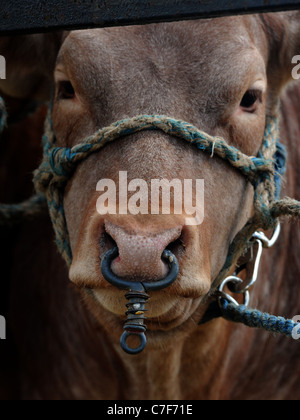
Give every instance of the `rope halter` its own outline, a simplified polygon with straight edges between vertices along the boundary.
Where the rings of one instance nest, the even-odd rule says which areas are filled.
[[[261,148],[257,156],[249,156],[229,145],[223,138],[210,136],[188,123],[161,115],[145,115],[119,121],[108,127],[99,130],[93,135],[74,147],[64,148],[57,146],[51,118],[51,106],[46,121],[43,142],[44,156],[40,167],[35,171],[34,178],[35,187],[38,194],[25,202],[15,205],[0,205],[0,225],[15,224],[26,218],[33,217],[41,211],[46,197],[51,218],[54,228],[58,247],[68,266],[72,265],[72,255],[64,209],[64,193],[66,185],[73,175],[78,165],[92,154],[97,152],[108,143],[137,132],[145,130],[160,130],[165,133],[184,140],[192,144],[201,151],[225,160],[244,175],[254,188],[254,209],[253,216],[236,236],[230,246],[224,266],[212,284],[211,292],[217,299],[208,310],[200,323],[207,322],[215,317],[221,316],[231,321],[243,323],[251,327],[261,328],[291,336],[295,334],[298,338],[300,334],[300,324],[254,310],[248,309],[246,305],[240,305],[223,291],[225,285],[233,286],[241,284],[241,278],[231,276],[227,277],[228,273],[246,251],[253,246],[253,237],[262,247],[265,240],[262,233],[254,233],[259,229],[266,229],[278,227],[278,218],[284,216],[300,218],[300,202],[289,198],[279,200],[281,185],[281,176],[285,173],[286,155],[284,146],[279,143],[278,121],[276,117],[267,117],[265,132]],[[121,339],[121,347],[132,355],[143,350],[146,344],[144,318],[144,307],[148,297],[146,291],[156,286],[140,283],[141,290],[131,290],[131,284],[125,287],[130,289],[126,295],[128,302],[127,319]],[[257,257],[251,282],[244,290],[232,290],[236,293],[243,293],[247,301],[249,287],[256,281],[261,254],[261,250]],[[167,255],[170,271],[169,276],[173,283],[178,273],[178,266],[174,255]],[[3,100],[0,97],[0,132],[5,126],[7,116]],[[126,341],[132,333],[140,338],[140,346],[135,349],[130,348]],[[105,271],[105,262],[102,261],[102,272],[107,281],[115,280],[112,276],[109,263]],[[118,288],[121,279],[116,279]],[[135,311],[139,304],[139,311]]]
[[[165,116],[155,115],[144,115],[118,121],[107,127],[101,129],[81,143],[69,148],[57,147],[50,112],[46,122],[45,133],[43,139],[44,156],[41,164],[34,174],[34,184],[38,193],[42,193],[46,196],[59,250],[69,266],[72,261],[72,255],[63,204],[64,191],[67,183],[74,173],[78,165],[92,154],[98,152],[103,147],[110,142],[135,133],[146,130],[158,130],[191,143],[199,150],[218,157],[226,161],[243,174],[254,187],[254,214],[252,218],[237,236],[230,247],[225,265],[215,280],[214,284],[220,284],[225,277],[227,272],[235,263],[248,246],[248,242],[255,230],[273,228],[276,222],[272,214],[275,202],[279,195],[282,175],[285,165],[285,150],[278,140],[279,134],[277,118],[268,116],[266,123],[266,129],[261,149],[256,157],[246,155],[219,137],[210,136],[189,123]]]

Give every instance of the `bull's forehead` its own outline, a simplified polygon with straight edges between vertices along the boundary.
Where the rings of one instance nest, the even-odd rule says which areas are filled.
[[[237,48],[242,49],[250,48],[254,45],[261,47],[261,37],[258,31],[260,27],[256,16],[238,17],[229,17],[217,19],[213,19],[154,24],[147,25],[72,31],[67,38],[72,43],[76,43],[77,47],[90,50],[107,50],[111,53],[113,51],[118,54],[133,48],[140,52],[144,51],[153,56],[161,56],[160,52],[157,48],[162,48],[165,52],[170,51],[174,52],[184,50],[188,50],[190,54],[197,54],[201,46],[201,53],[212,53],[212,49],[223,50],[225,45],[231,52]]]
[[[210,95],[214,101],[229,93],[225,90],[230,87],[230,95],[242,88],[244,84],[251,84],[252,78],[265,77],[265,63],[263,58],[266,52],[263,43],[262,30],[259,26],[255,17],[234,17],[221,19],[190,21],[139,26],[77,31],[72,32],[67,38],[58,57],[58,64],[65,66],[72,77],[84,88],[92,88],[97,97],[102,86],[112,81],[115,89],[121,94],[127,84],[133,88],[148,86],[150,81],[152,90],[157,84],[160,93],[165,89],[165,94],[172,92],[172,88],[188,90],[189,94],[204,95],[206,105]]]
[[[154,24],[143,26],[137,26],[74,31],[67,36],[58,56],[56,71],[62,72],[73,84],[77,94],[90,110],[96,123],[94,128],[108,125],[114,121],[140,114],[165,114],[188,121],[211,133],[231,115],[239,104],[245,92],[255,84],[260,83],[263,88],[266,84],[266,71],[267,51],[265,36],[256,16],[239,17]]]

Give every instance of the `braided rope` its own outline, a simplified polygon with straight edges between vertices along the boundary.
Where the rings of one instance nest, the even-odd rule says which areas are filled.
[[[33,219],[44,210],[46,209],[46,201],[44,195],[38,194],[21,203],[15,204],[0,204],[0,226],[11,227],[16,225],[20,223],[25,219],[29,220]],[[8,116],[3,98],[0,96],[0,133],[2,133],[7,124],[7,120]]]
[[[57,186],[62,185],[69,180],[78,164],[92,154],[97,152],[108,143],[125,136],[146,130],[160,130],[172,136],[178,137],[196,145],[198,149],[214,154],[227,161],[234,167],[240,170],[254,184],[258,182],[262,176],[266,177],[274,172],[274,167],[273,156],[275,152],[275,145],[272,134],[276,125],[275,119],[270,120],[272,127],[269,127],[269,133],[272,145],[265,149],[269,152],[269,157],[250,157],[244,154],[232,146],[229,146],[222,138],[210,136],[192,125],[183,121],[170,118],[165,116],[151,115],[152,116],[145,115],[123,120],[115,123],[108,127],[100,129],[97,133],[86,139],[80,144],[70,148],[55,147],[55,139],[51,123],[49,117],[46,126],[46,130],[44,138],[44,160],[42,164],[35,174],[35,184],[39,190],[45,192],[51,182],[55,182]]]
[[[276,219],[283,216],[285,217],[292,218],[296,218],[300,219],[300,202],[296,200],[287,197],[274,203],[271,209],[270,210],[272,217]]]
[[[7,123],[7,113],[4,101],[2,97],[0,97],[0,133],[2,132]]]
[[[26,219],[27,220],[32,220],[36,218],[36,216],[40,214],[42,210],[47,210],[47,203],[44,194],[40,194],[36,195],[21,203],[15,204],[0,204],[0,226],[11,227],[19,224]]]
[[[266,212],[260,212],[263,205],[268,211],[274,200],[275,188],[273,180],[275,175],[274,162],[274,156],[276,152],[276,145],[278,138],[278,127],[276,118],[269,118],[262,148],[258,157],[253,157],[246,155],[234,147],[227,144],[223,138],[210,136],[189,123],[164,116],[154,115],[144,115],[119,121],[107,127],[101,129],[78,145],[70,148],[57,147],[50,114],[46,123],[45,133],[43,138],[44,156],[43,162],[34,174],[34,182],[37,191],[46,195],[50,213],[56,234],[56,238],[59,249],[68,265],[72,264],[72,256],[63,206],[64,189],[68,181],[72,176],[78,165],[92,154],[97,152],[107,144],[120,138],[144,130],[160,130],[167,134],[180,138],[194,145],[200,150],[217,156],[227,161],[234,167],[243,173],[256,189],[256,225],[253,231],[257,228],[258,220],[262,219],[259,225],[266,225]],[[233,259],[238,258],[236,250],[233,254]]]
[[[296,329],[300,338],[300,323],[297,323],[289,319],[274,316],[267,313],[263,313],[258,310],[250,309],[246,306],[242,305],[237,306],[226,299],[221,298],[220,301],[220,307],[223,317],[228,320],[232,322],[241,323],[249,327],[254,328],[258,328],[263,329],[269,332],[280,334],[293,338],[293,333]]]

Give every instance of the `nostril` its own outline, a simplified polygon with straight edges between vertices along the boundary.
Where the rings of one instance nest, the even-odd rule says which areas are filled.
[[[183,234],[181,233],[180,237],[173,241],[166,247],[166,249],[171,251],[172,253],[178,257],[179,257],[185,253],[186,249],[186,243],[185,245]]]
[[[102,258],[103,255],[109,250],[113,248],[117,247],[117,244],[113,238],[105,231],[103,231],[100,236],[99,240],[100,250],[100,257]]]
[[[113,224],[106,221],[105,226],[106,236],[104,236],[106,246],[109,242],[111,246],[116,245],[120,255],[112,261],[111,268],[114,274],[122,278],[130,278],[135,281],[156,281],[164,278],[169,273],[168,264],[163,260],[162,256],[165,249],[170,246],[174,249],[180,245],[171,243],[180,238],[182,227],[165,230],[161,232],[149,232],[142,230],[136,231],[132,230],[128,231],[124,227]]]

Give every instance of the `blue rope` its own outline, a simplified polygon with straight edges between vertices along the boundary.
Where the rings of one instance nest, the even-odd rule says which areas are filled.
[[[0,133],[2,133],[2,132],[5,127],[7,123],[7,113],[4,101],[2,97],[0,97]]]
[[[243,305],[238,306],[228,301],[227,299],[221,298],[220,301],[220,305],[221,315],[226,319],[233,322],[240,323],[252,328],[258,328],[266,330],[266,331],[284,335],[293,338],[292,334],[295,330],[300,339],[300,324],[288,319],[281,317],[274,316],[267,313],[263,313],[258,310],[251,309]],[[300,340],[296,340],[299,342]]]
[[[276,143],[276,152],[274,157],[275,161],[275,173],[274,177],[275,187],[275,201],[279,200],[280,196],[281,189],[282,183],[282,176],[285,174],[286,170],[287,151],[284,145],[278,141]]]

